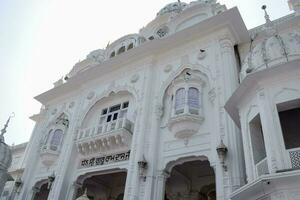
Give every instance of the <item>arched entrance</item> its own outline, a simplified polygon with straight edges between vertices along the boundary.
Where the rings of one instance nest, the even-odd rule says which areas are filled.
[[[123,171],[122,172],[118,172],[102,174],[98,174],[96,173],[87,175],[82,184],[82,188],[78,189],[76,197],[77,198],[83,194],[85,189],[87,189],[87,196],[88,196],[90,200],[105,200],[109,199],[119,200],[123,200],[123,197],[125,189],[126,177],[127,173]]]
[[[215,173],[208,160],[194,160],[178,164],[172,167],[169,178],[166,180],[165,195],[165,200],[216,200]]]
[[[33,189],[37,189],[33,192],[37,192],[34,195],[34,196],[33,200],[46,200],[48,197],[50,190],[48,188],[48,183],[44,181],[40,184],[36,184],[35,188]]]

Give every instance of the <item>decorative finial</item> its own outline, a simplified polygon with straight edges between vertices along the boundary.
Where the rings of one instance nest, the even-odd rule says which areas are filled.
[[[15,115],[14,111],[9,117],[5,124],[3,129],[1,131],[1,137],[5,136],[4,135],[7,131],[6,130],[10,121],[10,119],[14,117]]]
[[[262,8],[263,9],[265,13],[265,17],[266,23],[267,23],[271,22],[270,18],[266,10],[267,6],[265,5],[263,5]]]
[[[182,12],[183,8],[182,10],[182,5],[180,0],[178,0],[179,8],[179,13]]]
[[[261,8],[264,10],[265,16],[264,16],[266,21],[265,26],[266,35],[269,37],[276,35],[277,32],[275,27],[272,21],[270,20],[270,16],[268,14],[266,10],[267,6],[265,5],[264,4]]]

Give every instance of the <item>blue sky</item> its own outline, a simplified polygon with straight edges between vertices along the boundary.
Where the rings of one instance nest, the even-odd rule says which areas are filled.
[[[172,1],[168,0],[153,0],[149,1],[141,0],[113,1],[86,0],[0,0],[0,89],[1,93],[0,108],[0,123],[1,129],[11,112],[15,112],[15,116],[11,121],[5,138],[8,144],[17,144],[28,141],[34,125],[29,116],[39,112],[40,105],[33,97],[51,88],[53,82],[68,73],[74,64],[85,57],[90,51],[105,47],[109,41],[112,42],[122,36],[131,33],[135,33],[153,19],[161,8]],[[262,4],[266,4],[271,19],[276,19],[290,13],[286,0],[219,0],[220,4],[224,4],[229,8],[237,6],[239,9],[247,27],[252,28],[264,23],[264,15],[261,9]]]

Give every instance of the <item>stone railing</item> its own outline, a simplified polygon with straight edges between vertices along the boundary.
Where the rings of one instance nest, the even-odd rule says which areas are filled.
[[[87,154],[99,152],[102,153],[111,153],[119,151],[129,150],[130,148],[131,141],[133,129],[133,123],[125,118],[121,118],[110,122],[89,127],[79,130],[76,139],[76,143],[78,148],[78,152],[82,154]]]
[[[265,174],[269,174],[267,159],[268,158],[265,158],[263,159],[255,165],[256,167],[257,175],[258,177]]]

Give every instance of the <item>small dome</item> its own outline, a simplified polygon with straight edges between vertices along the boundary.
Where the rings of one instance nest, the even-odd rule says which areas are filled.
[[[87,55],[87,59],[89,59],[93,61],[98,63],[102,63],[104,61],[105,57],[105,50],[101,49],[97,49],[99,50],[95,50],[91,52]]]
[[[86,188],[84,194],[76,199],[77,200],[90,200],[87,195],[87,190]]]
[[[270,37],[265,39],[254,47],[253,50],[248,53],[243,62],[242,66],[241,75],[241,79],[243,79],[250,73],[265,69],[268,67],[270,67],[300,58],[300,32],[289,32],[291,33],[276,34]]]
[[[171,13],[174,12],[178,13],[187,7],[187,4],[183,2],[176,2],[168,4],[157,13],[157,16],[159,16],[163,15],[167,13]]]

